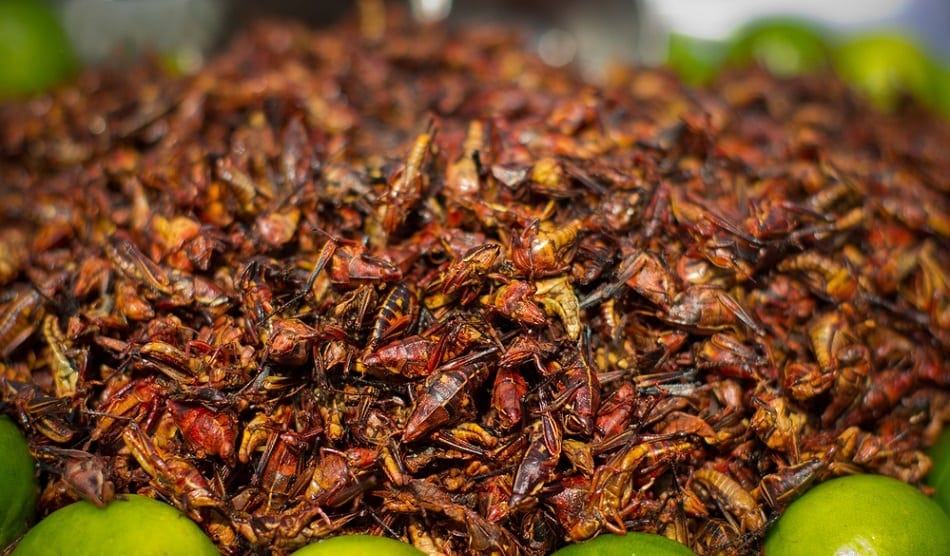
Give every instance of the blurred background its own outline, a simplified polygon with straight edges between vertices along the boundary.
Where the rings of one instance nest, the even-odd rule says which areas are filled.
[[[551,66],[572,65],[596,82],[611,63],[669,65],[690,83],[700,85],[716,77],[724,66],[758,63],[780,75],[834,68],[884,108],[891,107],[906,92],[950,113],[950,41],[950,0],[550,0],[400,0],[419,22],[469,23],[486,21],[516,24],[529,30],[532,48]],[[232,0],[0,0],[0,67],[12,65],[2,43],[12,24],[4,6],[27,5],[47,7],[66,35],[61,44],[50,38],[52,31],[45,29],[45,48],[71,49],[73,64],[124,63],[147,52],[158,53],[183,72],[194,71],[233,32],[259,16],[295,18],[315,27],[329,26],[362,5],[384,1]],[[18,63],[42,70],[42,62]],[[0,93],[5,88],[0,70]]]

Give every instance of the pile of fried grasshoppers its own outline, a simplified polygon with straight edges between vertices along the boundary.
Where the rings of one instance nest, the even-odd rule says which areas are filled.
[[[931,464],[924,452],[948,420],[950,321],[950,127],[911,105],[895,116],[874,113],[830,75],[779,79],[753,69],[725,76],[708,90],[689,90],[662,69],[616,68],[596,87],[567,70],[547,67],[524,47],[525,36],[503,27],[418,27],[395,11],[378,20],[351,21],[318,33],[288,22],[256,24],[194,75],[170,76],[148,62],[122,71],[88,70],[53,93],[0,106],[0,408],[23,425],[41,469],[43,514],[81,498],[102,505],[126,492],[169,501],[201,525],[225,553],[285,553],[320,537],[362,532],[402,539],[431,554],[546,554],[560,546],[606,532],[645,531],[672,537],[701,554],[757,553],[766,528],[788,503],[814,483],[846,473],[876,472],[918,485]]]

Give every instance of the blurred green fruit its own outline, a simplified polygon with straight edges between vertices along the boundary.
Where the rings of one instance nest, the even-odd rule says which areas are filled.
[[[936,107],[946,118],[950,118],[950,66],[946,66],[941,68],[937,75],[937,90]]]
[[[669,38],[667,60],[666,64],[679,75],[682,80],[691,85],[700,85],[708,83],[714,79],[720,68],[725,56],[725,45],[721,42],[702,39],[680,34],[672,33]]]
[[[412,545],[391,538],[369,535],[343,535],[312,543],[294,552],[291,556],[359,556],[363,555],[396,556],[415,556],[424,554]]]
[[[936,444],[927,452],[932,460],[932,467],[926,479],[927,484],[936,489],[933,499],[939,504],[946,513],[950,516],[950,427],[944,429]]]
[[[684,545],[660,535],[640,532],[630,532],[624,535],[608,534],[602,534],[591,540],[580,543],[568,545],[555,552],[552,556],[602,556],[621,555],[654,556],[694,556],[694,552]]]
[[[937,104],[939,85],[939,69],[922,48],[909,37],[896,33],[875,33],[857,37],[841,45],[835,53],[835,67],[840,76],[848,83],[868,97],[874,105],[883,110],[891,110],[895,108],[902,94],[909,94],[919,101],[932,106]]]
[[[71,75],[76,67],[75,58],[70,42],[56,16],[47,4],[39,0],[0,0],[0,97],[23,96],[44,91]]]
[[[754,22],[741,28],[733,35],[727,57],[729,64],[742,65],[757,62],[776,75],[789,76],[819,70],[829,64],[829,53],[824,30],[816,24],[804,20],[789,18],[770,18]]]
[[[7,416],[3,415],[0,418],[0,550],[22,533],[32,519],[39,490],[35,480],[35,463],[29,451],[27,443],[18,427]]]

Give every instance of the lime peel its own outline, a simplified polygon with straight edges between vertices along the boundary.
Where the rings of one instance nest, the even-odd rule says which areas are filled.
[[[623,535],[603,534],[591,540],[566,546],[555,552],[552,556],[607,556],[621,554],[640,556],[695,556],[694,552],[684,545],[675,541],[660,535],[638,532],[630,532]]]
[[[764,547],[764,556],[798,556],[820,554],[944,554],[950,546],[950,519],[937,504],[914,487],[887,476],[867,474],[836,478],[814,487],[790,505],[768,533]]]
[[[378,554],[388,556],[415,556],[425,554],[411,545],[391,538],[369,535],[344,535],[312,543],[294,552],[291,556],[360,556],[366,554]]]
[[[103,509],[85,501],[76,502],[51,513],[26,534],[13,552],[14,556],[51,556],[61,554],[80,556],[134,554],[142,556],[157,556],[165,554],[216,555],[220,552],[197,525],[172,506],[144,496],[129,494],[111,502]]]
[[[35,462],[29,451],[28,445],[20,430],[9,417],[3,414],[0,418],[0,550],[24,531],[32,520],[39,491],[35,476]]]

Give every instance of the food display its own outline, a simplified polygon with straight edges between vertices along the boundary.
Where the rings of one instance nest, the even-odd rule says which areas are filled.
[[[167,76],[156,63],[118,70],[88,70],[52,93],[0,105],[0,408],[23,428],[39,467],[41,517],[81,499],[102,508],[132,493],[167,502],[198,524],[224,554],[286,554],[323,538],[368,534],[403,541],[428,554],[544,554],[606,533],[662,534],[699,554],[756,554],[782,511],[810,487],[843,475],[879,473],[919,487],[932,466],[927,455],[950,417],[950,155],[950,126],[923,108],[904,104],[896,114],[879,114],[830,74],[779,79],[755,68],[727,74],[706,90],[688,89],[667,69],[617,68],[598,86],[531,55],[524,36],[508,28],[418,26],[394,11],[315,31],[287,22],[257,23],[191,76]]]

